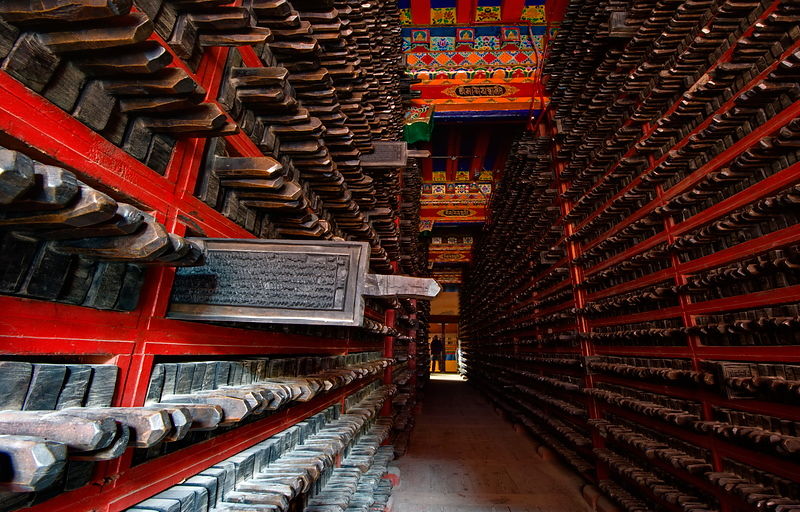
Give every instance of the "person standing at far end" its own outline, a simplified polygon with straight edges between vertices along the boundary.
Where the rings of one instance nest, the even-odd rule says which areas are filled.
[[[445,349],[444,344],[442,340],[440,340],[438,336],[434,336],[432,341],[430,345],[431,357],[433,365],[432,371],[436,372],[436,367],[438,363],[439,372],[444,373],[445,371]]]

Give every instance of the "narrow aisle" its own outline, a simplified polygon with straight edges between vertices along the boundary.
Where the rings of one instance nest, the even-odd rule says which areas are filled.
[[[588,510],[575,482],[559,467],[543,460],[536,454],[535,445],[526,437],[518,433],[494,411],[490,403],[464,381],[448,375],[448,380],[431,380],[426,390],[422,412],[416,418],[416,424],[407,453],[395,463],[400,469],[400,484],[393,492],[394,506],[391,512],[583,512]]]

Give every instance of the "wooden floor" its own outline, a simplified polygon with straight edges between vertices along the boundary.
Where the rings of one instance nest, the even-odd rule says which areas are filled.
[[[416,424],[407,453],[394,463],[400,468],[400,485],[393,490],[393,512],[583,512],[589,510],[579,493],[575,480],[554,464],[545,462],[536,454],[535,445],[494,412],[493,407],[470,386],[454,375],[445,375],[446,380],[433,379],[426,388],[422,412],[416,416]]]

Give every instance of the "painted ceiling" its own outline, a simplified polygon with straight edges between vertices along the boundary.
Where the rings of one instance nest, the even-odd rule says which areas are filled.
[[[418,82],[413,87],[420,95],[412,101],[414,109],[427,110],[433,108],[434,126],[430,142],[416,143],[416,148],[429,150],[432,158],[422,159],[423,184],[421,214],[423,231],[430,237],[429,262],[434,277],[449,286],[459,285],[464,267],[470,263],[473,239],[486,219],[486,206],[504,166],[511,142],[547,102],[541,83],[541,68],[548,42],[558,27],[566,0],[505,0],[399,0],[407,74]]]

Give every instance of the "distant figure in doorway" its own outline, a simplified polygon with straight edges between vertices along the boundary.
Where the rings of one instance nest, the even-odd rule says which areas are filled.
[[[432,340],[430,345],[432,364],[433,362],[433,371],[436,372],[437,361],[439,370],[441,373],[445,372],[445,355],[444,344],[442,340],[440,340],[438,336],[434,336],[433,340]]]

